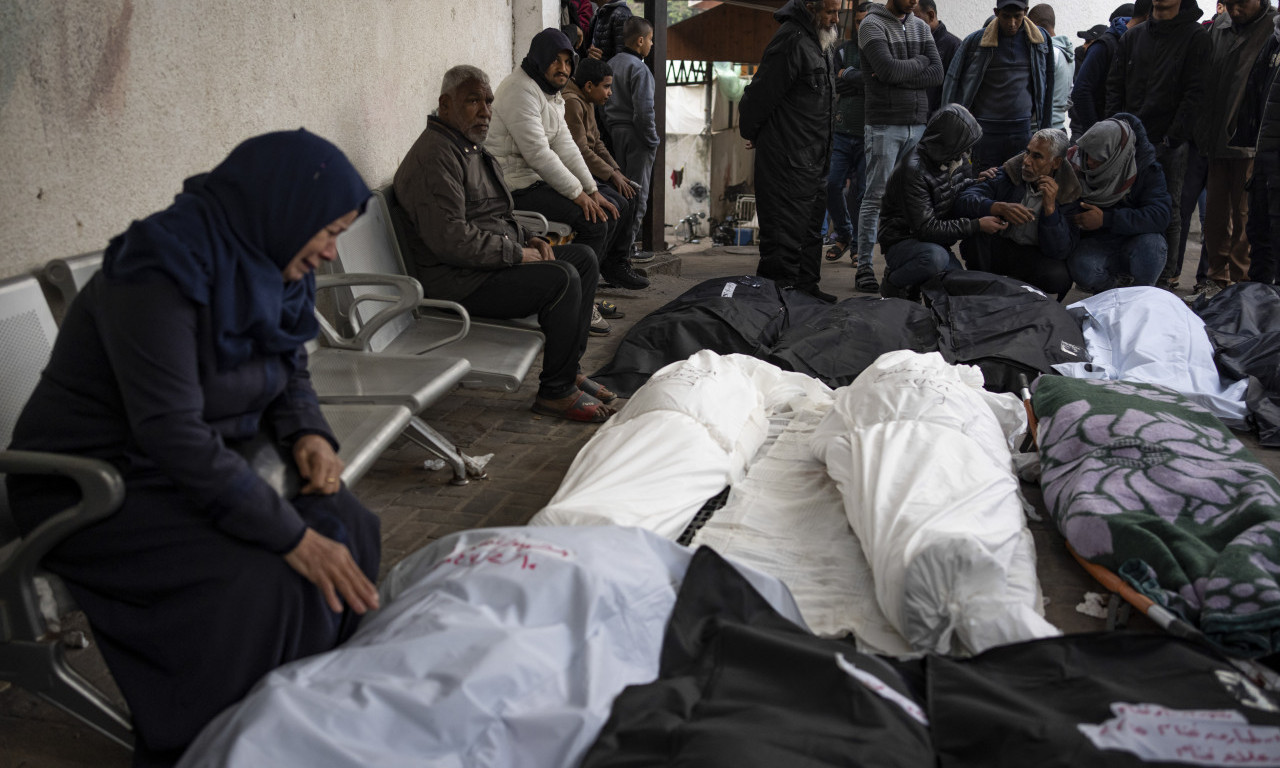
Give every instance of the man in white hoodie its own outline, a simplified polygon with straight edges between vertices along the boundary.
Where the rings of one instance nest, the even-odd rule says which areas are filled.
[[[618,226],[620,211],[600,192],[568,128],[564,116],[565,106],[561,91],[567,85],[577,57],[568,38],[558,29],[548,28],[534,36],[528,53],[520,65],[496,88],[491,125],[484,147],[493,155],[511,192],[516,209],[537,211],[551,220],[567,223],[576,233],[575,242],[592,248],[600,262],[600,276],[607,281],[622,288],[637,289],[647,287],[649,281],[629,266],[629,243],[614,243],[627,228]]]

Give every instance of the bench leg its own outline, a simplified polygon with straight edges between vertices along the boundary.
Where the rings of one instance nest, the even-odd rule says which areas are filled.
[[[129,749],[133,749],[133,730],[129,718],[109,701],[106,696],[67,664],[62,648],[56,642],[13,641],[0,645],[2,652],[0,662],[5,678],[34,693],[72,715],[110,739]]]
[[[409,439],[442,459],[453,469],[454,476],[450,484],[463,485],[468,483],[470,478],[482,479],[488,476],[482,469],[478,468],[446,438],[420,418],[415,416],[409,423],[409,427],[404,433]]]

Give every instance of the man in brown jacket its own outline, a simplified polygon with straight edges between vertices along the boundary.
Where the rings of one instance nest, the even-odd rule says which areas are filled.
[[[394,177],[395,202],[391,214],[405,224],[402,231],[417,234],[403,243],[407,262],[429,297],[457,301],[476,317],[507,319],[535,314],[546,339],[539,389],[533,407],[534,412],[578,421],[603,422],[615,411],[607,405],[616,395],[582,375],[579,363],[586,346],[598,273],[596,258],[590,247],[574,244],[552,247],[543,239],[531,236],[512,218],[513,201],[493,158],[484,148],[494,97],[486,74],[474,66],[457,66],[444,74],[437,112],[403,160]]]
[[[598,183],[597,189],[619,210],[618,231],[610,242],[610,247],[630,251],[635,238],[634,206],[639,185],[626,177],[602,140],[594,110],[605,103],[611,95],[613,75],[609,63],[593,58],[587,58],[580,61],[562,94],[565,102],[565,122],[589,170]]]

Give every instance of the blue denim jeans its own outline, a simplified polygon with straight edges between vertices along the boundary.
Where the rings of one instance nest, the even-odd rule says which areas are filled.
[[[943,272],[963,269],[962,265],[951,251],[935,243],[923,242],[913,239],[906,239],[892,246],[884,254],[887,267],[885,280],[900,288],[911,288],[919,286],[931,278]]]
[[[1134,285],[1153,286],[1161,275],[1167,254],[1167,243],[1163,233],[1147,233],[1128,236],[1109,234],[1083,235],[1075,250],[1068,256],[1068,269],[1074,282],[1084,291],[1101,292],[1115,287],[1118,274],[1130,274],[1134,279]]]
[[[866,164],[863,138],[834,132],[830,168],[827,180],[827,211],[829,219],[828,231],[834,241],[847,245],[853,244],[858,230],[850,215],[850,203],[856,211],[863,200],[864,177]],[[847,196],[845,189],[846,181],[849,185]]]
[[[864,195],[860,209],[857,229],[858,257],[858,266],[870,266],[878,234],[878,221],[881,203],[889,175],[899,160],[914,148],[923,135],[925,126],[921,125],[866,125],[864,132],[864,152],[866,161]]]

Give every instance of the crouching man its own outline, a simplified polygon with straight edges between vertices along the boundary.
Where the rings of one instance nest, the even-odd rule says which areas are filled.
[[[1113,117],[1095,123],[1069,152],[1068,158],[1081,184],[1081,211],[1072,217],[1073,224],[1080,232],[1079,240],[1068,259],[1068,267],[1074,282],[1087,292],[1101,292],[1124,284],[1153,286],[1161,275],[1167,254],[1167,245],[1164,235],[1172,211],[1163,171],[1139,119],[1127,113],[1119,113]]]
[[[1008,225],[992,215],[955,219],[952,205],[961,192],[974,183],[970,153],[981,137],[982,129],[968,110],[955,103],[941,108],[928,122],[921,140],[897,165],[888,179],[880,214],[879,241],[887,265],[881,289],[882,296],[917,299],[919,285],[940,273],[963,268],[950,249],[957,242],[981,233],[994,234]]]
[[[513,200],[492,157],[484,148],[494,97],[486,73],[470,65],[451,68],[443,78],[437,114],[429,117],[427,126],[403,160],[393,178],[397,204],[391,215],[407,217],[407,230],[417,234],[405,243],[406,261],[430,298],[457,301],[476,317],[510,319],[535,314],[546,338],[539,389],[533,407],[534,412],[577,421],[604,422],[614,411],[607,404],[617,396],[580,373],[579,362],[586,345],[598,272],[596,256],[590,247],[574,244],[552,247],[544,240],[531,236],[512,218]]]
[[[1080,185],[1070,164],[1065,162],[1068,148],[1068,135],[1059,129],[1042,129],[1034,134],[1025,151],[1005,162],[991,179],[983,180],[963,191],[954,205],[956,214],[962,217],[996,216],[1007,223],[1007,228],[995,234],[979,234],[962,246],[968,268],[1011,277],[1026,282],[1062,300],[1073,284],[1066,262],[1078,240],[1078,232],[1071,224],[1071,217],[1079,212]]]

